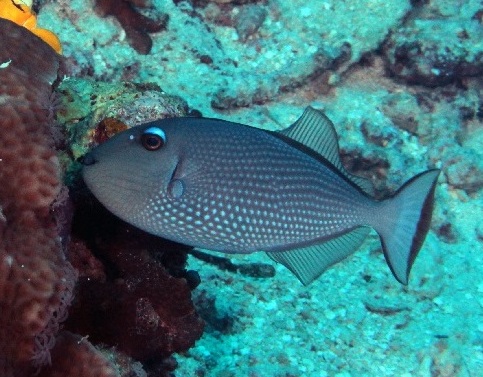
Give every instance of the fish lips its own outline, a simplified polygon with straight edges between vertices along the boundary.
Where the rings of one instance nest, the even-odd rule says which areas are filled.
[[[97,160],[92,152],[89,152],[84,155],[78,158],[77,161],[78,162],[85,166],[89,166],[94,164],[98,161]]]

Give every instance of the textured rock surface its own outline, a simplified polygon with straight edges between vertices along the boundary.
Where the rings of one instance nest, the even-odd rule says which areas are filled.
[[[125,32],[129,43],[139,54],[148,54],[152,46],[152,41],[148,33],[159,32],[165,28],[168,19],[167,15],[161,15],[159,20],[151,19],[136,11],[135,6],[146,7],[148,1],[140,0],[133,1],[125,0],[95,0],[96,9],[102,17],[113,16],[118,20]]]
[[[244,40],[239,38],[232,20],[241,10],[239,2],[201,7],[195,7],[187,2],[175,2],[164,0],[152,1],[158,13],[169,13],[170,20],[167,32],[152,35],[153,45],[151,52],[145,59],[139,59],[119,34],[118,28],[107,19],[101,19],[89,9],[90,4],[80,0],[74,0],[68,3],[46,3],[39,15],[45,24],[51,23],[62,39],[65,55],[73,64],[73,74],[88,73],[102,80],[119,80],[132,66],[143,72],[142,80],[156,83],[169,93],[174,93],[190,98],[190,105],[200,109],[206,115],[212,114],[209,105],[223,109],[265,102],[321,76],[321,85],[330,86],[336,82],[336,77],[369,51],[375,50],[392,29],[398,25],[410,9],[410,1],[395,1],[371,0],[369,7],[366,0],[352,1],[348,8],[344,2],[324,2],[317,7],[300,0],[290,2],[274,1],[256,5],[267,11],[267,17],[256,33]],[[213,16],[217,12],[228,20],[223,24],[214,21]],[[176,80],[166,79],[167,75],[176,77]]]
[[[55,146],[66,148],[63,159],[72,158],[72,151],[66,145],[76,132],[66,128],[67,141],[63,139],[56,121],[57,102],[53,90],[60,80],[60,58],[49,46],[25,29],[0,18],[0,183],[0,376],[5,377],[28,377],[39,371],[41,376],[92,377],[132,376],[135,370],[146,373],[129,355],[143,361],[160,358],[150,369],[157,376],[168,375],[177,365],[170,360],[171,353],[186,351],[203,332],[203,323],[195,313],[184,267],[185,259],[181,258],[178,269],[172,272],[177,278],[170,275],[160,262],[143,260],[142,237],[131,239],[128,231],[122,241],[109,243],[110,261],[106,252],[104,265],[94,257],[84,238],[71,241],[71,216],[76,210],[70,202],[67,188],[63,186],[61,164],[56,154]],[[86,123],[80,130],[79,145],[92,126],[90,143],[94,143],[96,125],[88,122],[102,118],[107,112],[109,101],[114,103],[109,113],[130,121],[172,111],[183,111],[184,103],[179,98],[164,96],[156,86],[149,89],[121,83],[116,89],[110,87],[98,93],[104,107],[89,96],[90,106],[87,110],[63,106],[65,122]],[[72,317],[64,328],[81,332],[85,337],[68,333],[57,334],[69,313]],[[84,279],[76,288],[78,296],[71,308],[78,272],[91,279],[87,285]],[[118,348],[102,354],[90,340]],[[59,93],[72,103],[76,86],[71,92],[61,89]],[[104,313],[104,324],[100,322],[102,307],[112,310]],[[84,323],[96,323],[92,327],[79,325],[80,317]],[[157,103],[143,112],[140,108],[153,102]],[[75,264],[76,272],[66,258],[67,254]],[[170,258],[165,257],[164,265],[171,266]],[[118,276],[112,277],[112,269],[118,269]],[[86,224],[93,224],[92,219],[85,219]],[[122,328],[135,331],[118,332]],[[75,204],[85,208],[85,203]],[[80,98],[84,92],[76,92]],[[92,297],[84,297],[90,291]],[[87,239],[90,233],[83,233]]]
[[[85,339],[80,336],[67,332],[63,332],[57,340],[57,344],[52,355],[52,367],[47,369],[40,373],[39,377],[63,377],[67,376],[78,377],[121,377],[120,373],[116,372],[114,365],[108,361],[104,354],[100,352]]]
[[[482,22],[478,15],[481,10],[481,1],[468,1],[461,7],[448,7],[446,2],[439,0],[417,12],[404,27],[399,29],[391,35],[384,48],[391,72],[409,83],[426,85],[430,87],[444,85],[469,76],[476,76],[483,74],[483,48],[481,41],[483,37]]]

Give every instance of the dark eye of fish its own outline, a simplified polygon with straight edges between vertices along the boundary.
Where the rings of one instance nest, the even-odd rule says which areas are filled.
[[[151,127],[146,129],[143,133],[141,137],[141,142],[144,148],[149,151],[155,151],[159,149],[165,145],[166,141],[166,137],[165,133],[161,128],[155,127]]]

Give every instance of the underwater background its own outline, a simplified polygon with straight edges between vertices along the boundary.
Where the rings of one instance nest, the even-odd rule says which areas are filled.
[[[0,376],[28,376],[39,370],[41,376],[177,376],[237,377],[410,376],[483,376],[483,3],[479,0],[304,0],[184,0],[44,0],[25,5],[20,16],[14,10],[7,15],[16,24],[0,23],[0,103],[1,149],[15,151],[0,157],[15,159],[15,170],[0,165],[0,180],[12,182],[26,159],[56,162],[65,184],[42,177],[38,182],[51,182],[53,199],[39,201],[49,214],[21,229],[11,225],[33,193],[11,199],[26,183],[22,181],[0,191],[0,258]],[[219,118],[269,130],[282,130],[294,122],[308,105],[323,110],[336,126],[343,161],[348,171],[372,179],[379,199],[396,191],[407,179],[429,168],[441,168],[431,228],[413,268],[408,286],[399,285],[387,267],[375,231],[355,254],[327,271],[306,288],[286,268],[271,261],[265,254],[231,255],[195,250],[156,239],[126,225],[107,213],[82,185],[76,158],[122,129],[158,118],[187,115]],[[57,57],[39,38],[30,36],[38,27],[52,31],[59,39],[63,50]],[[14,87],[39,108],[19,105],[4,93]],[[21,61],[27,66],[30,60],[44,62],[24,69],[15,79],[1,75]],[[30,139],[36,130],[15,128],[22,122],[31,125],[38,121],[45,131]],[[22,21],[27,8],[38,14],[36,28]],[[36,155],[32,150],[50,137],[54,142]],[[18,289],[17,277],[34,282],[29,289]],[[26,324],[31,318],[40,312],[36,327]],[[0,12],[11,4],[12,0],[0,0]],[[43,249],[54,250],[55,257],[44,257]],[[52,45],[51,35],[36,34]],[[32,171],[38,170],[38,162],[27,162]],[[46,286],[47,295],[31,292]],[[31,236],[39,226],[44,236]],[[44,157],[47,150],[56,150],[55,156]],[[39,304],[34,308],[23,304],[32,300]],[[20,230],[21,238],[6,236]],[[18,116],[7,116],[12,107]],[[16,150],[14,140],[24,141]]]

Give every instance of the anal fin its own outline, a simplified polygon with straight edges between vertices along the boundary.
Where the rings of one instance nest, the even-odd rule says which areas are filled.
[[[319,244],[285,251],[279,251],[267,252],[270,258],[286,267],[306,286],[316,279],[327,269],[331,266],[347,257],[359,248],[370,231],[370,229],[365,227],[361,227],[353,230],[338,237],[323,242]]]

